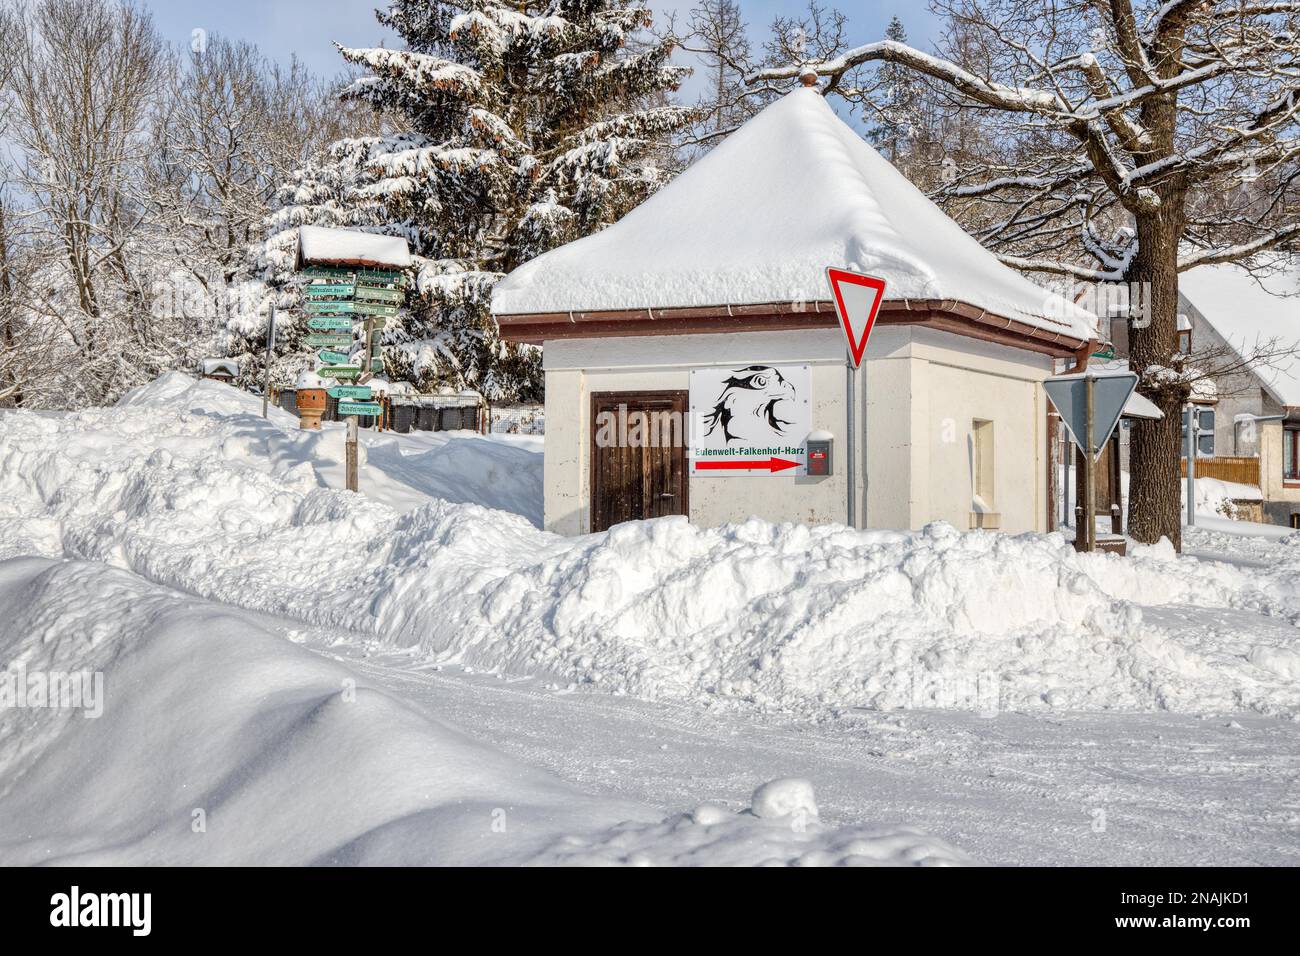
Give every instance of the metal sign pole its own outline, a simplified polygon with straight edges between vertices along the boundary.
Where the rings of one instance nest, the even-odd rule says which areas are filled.
[[[266,418],[268,414],[268,406],[272,353],[275,337],[275,330],[276,310],[273,302],[270,306],[269,323],[265,357],[264,382],[262,410],[262,417]]]
[[[854,369],[855,381],[855,401],[857,393],[863,395],[863,406],[860,425],[857,429],[859,433],[855,438],[855,448],[858,444],[859,437],[862,451],[861,473],[862,495],[856,511],[859,517],[861,527],[865,529],[868,525],[868,495],[869,473],[867,465],[868,436],[869,418],[867,414],[868,378],[863,363]]]
[[[1068,526],[1073,517],[1070,507],[1071,470],[1072,445],[1068,430],[1062,427],[1058,427],[1061,434],[1060,442],[1063,474],[1062,485],[1062,515],[1061,522],[1063,527]]]
[[[1186,443],[1186,512],[1187,524],[1190,528],[1195,526],[1195,466],[1199,434],[1199,418],[1195,405],[1189,404],[1186,411],[1187,418]]]
[[[855,428],[855,370],[851,355],[846,352],[846,429],[847,461],[846,472],[847,486],[846,509],[846,522],[849,527],[856,527],[855,462],[856,451]]]
[[[1095,377],[1090,374],[1085,377],[1085,400],[1086,404],[1085,425],[1085,505],[1083,514],[1084,524],[1084,550],[1090,552],[1095,550],[1096,541],[1095,520],[1095,484],[1094,409]]]

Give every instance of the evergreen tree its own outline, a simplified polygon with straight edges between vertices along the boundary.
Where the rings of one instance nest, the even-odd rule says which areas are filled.
[[[918,80],[906,67],[892,63],[885,63],[878,70],[878,95],[875,99],[876,120],[868,134],[867,139],[894,164],[899,165],[920,120]],[[903,43],[907,43],[907,34],[904,25],[897,16],[893,16],[885,31],[885,39]]]
[[[439,384],[475,388],[493,400],[530,399],[541,395],[538,350],[503,343],[489,311],[490,288],[502,274],[542,252],[611,224],[663,184],[667,176],[659,164],[670,136],[693,119],[691,110],[664,104],[686,71],[667,62],[672,44],[647,35],[652,13],[632,0],[516,0],[397,0],[377,18],[403,38],[406,50],[339,48],[347,61],[368,71],[344,89],[343,97],[364,102],[403,123],[403,133],[345,141],[289,184],[274,220],[263,263],[272,275],[286,266],[284,230],[305,222],[370,229],[407,237],[420,265],[404,314],[385,333],[385,355],[390,373],[426,387]]]

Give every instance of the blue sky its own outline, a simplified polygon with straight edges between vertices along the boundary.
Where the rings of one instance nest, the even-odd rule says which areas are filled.
[[[286,63],[294,53],[317,73],[329,76],[341,70],[342,62],[331,44],[336,40],[347,45],[362,46],[380,44],[397,45],[396,37],[382,30],[372,12],[383,3],[375,0],[225,0],[219,4],[209,0],[145,0],[166,39],[178,47],[188,48],[193,29],[201,29],[255,42],[270,58]],[[840,0],[838,7],[851,12],[851,38],[856,44],[880,38],[891,15],[897,14],[905,21],[912,43],[927,47],[933,21],[925,6],[913,0]],[[762,37],[773,16],[797,14],[804,6],[803,0],[739,0],[756,40]],[[656,11],[689,10],[691,3],[672,0],[649,0]]]

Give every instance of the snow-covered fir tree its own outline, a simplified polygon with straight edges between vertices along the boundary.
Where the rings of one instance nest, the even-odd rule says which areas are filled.
[[[887,62],[878,69],[879,92],[874,99],[874,120],[866,138],[893,163],[899,165],[920,121],[918,101],[920,94],[919,81],[906,67]],[[901,20],[894,15],[885,31],[885,39],[900,43],[907,43],[907,32]]]
[[[292,254],[292,227],[305,223],[361,228],[407,237],[419,266],[404,312],[384,333],[388,373],[427,386],[473,387],[493,401],[537,398],[541,387],[539,353],[503,342],[489,311],[490,289],[500,275],[544,251],[613,223],[665,182],[662,164],[671,135],[689,123],[693,111],[666,102],[687,70],[670,64],[671,44],[648,35],[652,12],[630,0],[521,0],[399,0],[377,17],[401,36],[407,49],[339,47],[345,60],[368,71],[343,90],[344,98],[363,101],[399,122],[404,132],[340,142],[319,162],[300,172],[282,194],[261,263],[272,282],[284,282]]]

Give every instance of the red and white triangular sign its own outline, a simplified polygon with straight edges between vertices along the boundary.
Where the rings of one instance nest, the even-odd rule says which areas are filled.
[[[867,342],[873,327],[884,296],[885,283],[883,279],[851,272],[833,267],[826,269],[841,325],[846,337],[853,367],[857,368],[861,364]]]

